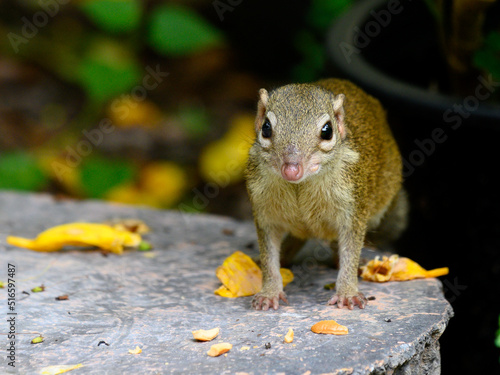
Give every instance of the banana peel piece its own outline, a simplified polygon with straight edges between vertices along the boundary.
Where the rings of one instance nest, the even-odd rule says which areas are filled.
[[[254,261],[247,255],[240,251],[237,251],[224,260],[223,264],[216,269],[216,275],[223,285],[214,292],[214,293],[223,297],[232,298],[248,296],[254,295],[260,291],[262,287],[262,271]],[[280,271],[283,281],[283,286],[285,286],[293,280],[293,274],[289,269],[281,268]]]
[[[369,262],[364,266],[360,267],[362,280],[379,282],[396,281],[404,281],[422,278],[428,278],[442,276],[449,273],[449,268],[447,267],[439,268],[431,270],[426,270],[413,260],[393,254],[393,255],[389,257],[383,256],[381,260],[378,256]]]
[[[29,239],[11,236],[7,236],[7,241],[10,245],[27,248],[34,251],[47,252],[57,251],[66,246],[94,246],[118,254],[122,254],[124,247],[134,247],[139,245],[141,241],[141,236],[136,233],[132,233],[126,230],[115,228],[105,224],[91,223],[70,223],[53,227],[41,233],[34,239]]]
[[[77,369],[83,367],[83,364],[79,363],[81,364],[71,365],[57,365],[45,367],[40,370],[40,374],[43,375],[56,375],[71,371],[75,369]]]

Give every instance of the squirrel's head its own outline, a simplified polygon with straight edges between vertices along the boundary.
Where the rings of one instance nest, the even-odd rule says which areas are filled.
[[[335,157],[336,148],[346,137],[343,102],[346,97],[342,94],[335,95],[331,92],[318,86],[310,84],[291,84],[279,88],[269,93],[264,88],[259,91],[260,96],[255,124],[256,136],[256,142],[260,147],[265,161],[270,164],[273,170],[289,182],[298,183],[310,176],[320,172],[322,166]]]

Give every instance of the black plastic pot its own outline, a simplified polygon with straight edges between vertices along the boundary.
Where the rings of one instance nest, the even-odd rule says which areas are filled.
[[[500,90],[500,85],[485,84],[482,78],[478,78],[478,93],[464,98],[448,96],[437,91],[436,86],[446,87],[446,68],[440,52],[433,18],[423,1],[367,0],[358,3],[332,27],[327,36],[328,54],[333,64],[344,75],[364,88],[382,101],[387,108],[401,113],[406,111],[434,122],[442,122],[451,126],[460,123],[494,127],[500,129],[500,105],[487,104],[485,97],[491,97],[491,91]]]

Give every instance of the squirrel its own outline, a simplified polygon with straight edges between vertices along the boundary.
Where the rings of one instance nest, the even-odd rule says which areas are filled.
[[[260,88],[255,124],[256,140],[250,149],[246,170],[246,184],[252,207],[258,240],[263,278],[262,290],[253,297],[252,306],[258,310],[278,309],[280,300],[288,303],[280,273],[280,262],[292,258],[310,237],[330,241],[333,252],[338,251],[339,269],[335,293],[329,301],[329,305],[365,308],[368,299],[358,290],[358,270],[361,251],[365,240],[372,239],[379,244],[396,240],[406,227],[408,206],[406,193],[402,185],[402,160],[398,147],[387,122],[385,112],[380,102],[349,81],[331,78],[312,83],[286,85],[269,92]]]

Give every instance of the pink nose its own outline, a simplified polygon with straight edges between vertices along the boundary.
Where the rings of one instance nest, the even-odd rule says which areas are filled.
[[[297,163],[284,163],[282,166],[281,170],[282,176],[285,180],[290,181],[296,181],[302,178],[303,174],[303,169],[301,164]]]

